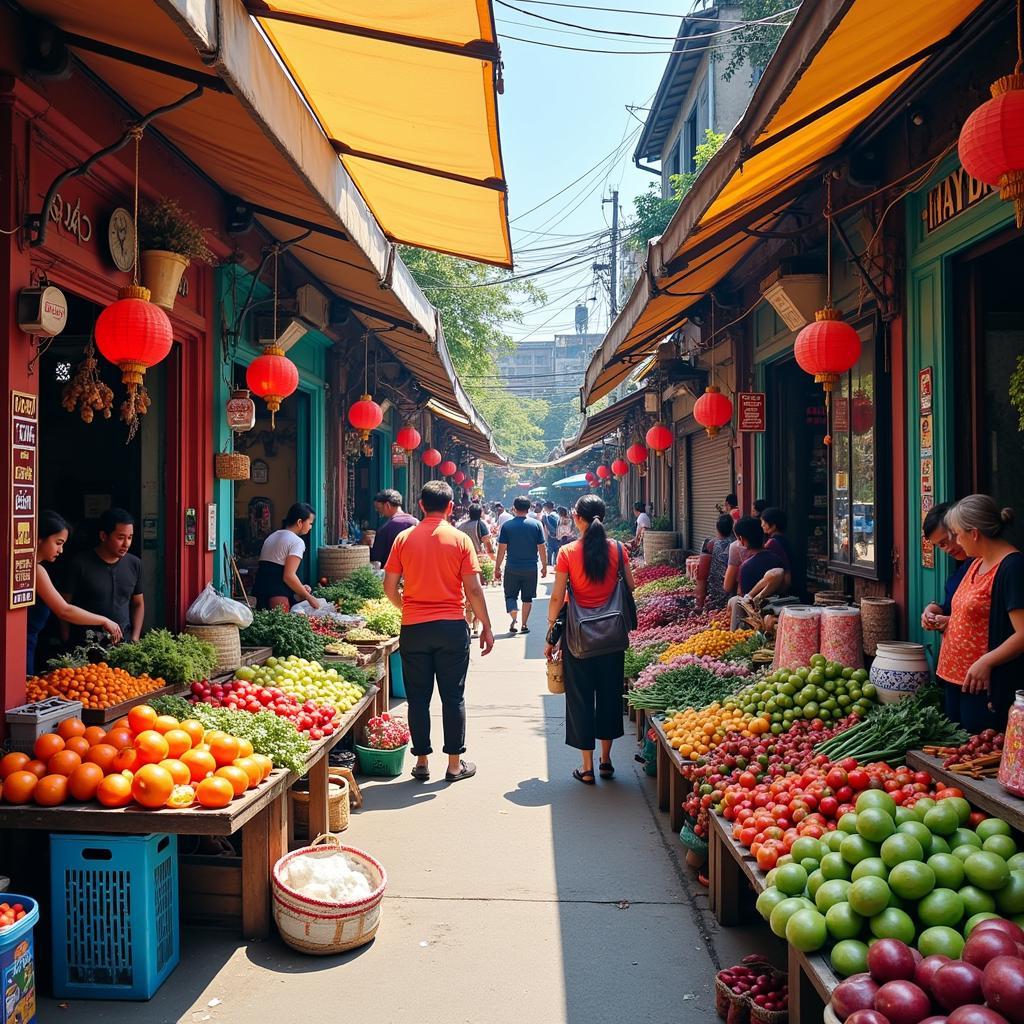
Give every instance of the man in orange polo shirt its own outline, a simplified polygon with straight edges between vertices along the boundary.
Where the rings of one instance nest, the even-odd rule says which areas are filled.
[[[384,590],[389,600],[402,611],[400,649],[414,755],[418,758],[412,773],[416,779],[429,780],[430,728],[430,705],[436,680],[442,703],[444,751],[448,756],[447,782],[473,777],[477,766],[461,757],[465,750],[465,684],[469,666],[470,636],[464,613],[464,593],[482,626],[480,646],[484,656],[493,648],[494,640],[480,579],[480,567],[470,538],[447,522],[453,506],[453,492],[445,481],[429,481],[422,489],[419,504],[424,516],[423,521],[398,535],[385,567]]]

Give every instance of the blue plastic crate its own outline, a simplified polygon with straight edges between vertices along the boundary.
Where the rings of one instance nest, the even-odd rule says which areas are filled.
[[[400,651],[395,651],[389,657],[390,685],[390,698],[406,699],[407,695],[404,684],[404,678]]]
[[[180,953],[177,836],[164,834],[142,836],[51,834],[51,892],[53,939],[53,988],[55,997],[142,1000],[151,998],[179,962]]]

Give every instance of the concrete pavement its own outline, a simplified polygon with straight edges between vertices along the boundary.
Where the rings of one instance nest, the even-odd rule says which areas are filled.
[[[542,649],[547,597],[536,601],[529,636],[509,637],[500,592],[490,590],[487,598],[499,641],[485,660],[475,650],[467,695],[469,718],[466,756],[479,764],[476,778],[453,785],[445,784],[439,713],[435,720],[433,780],[423,784],[404,776],[366,782],[364,809],[354,814],[345,840],[374,854],[388,869],[389,885],[381,929],[372,945],[342,957],[316,958],[295,954],[276,939],[244,944],[228,933],[192,929],[183,934],[181,965],[150,1004],[73,1003],[63,1010],[44,1000],[41,1021],[220,1022],[354,1020],[375,1024],[412,1020],[425,1024],[569,1024],[640,1021],[646,1024],[704,1023],[715,1019],[712,975],[758,946],[756,935],[737,928],[721,932],[706,911],[706,896],[682,861],[682,847],[655,806],[653,781],[634,760],[635,745],[629,735],[615,744],[616,779],[587,788],[570,777],[579,755],[564,745],[564,698],[547,693]]]

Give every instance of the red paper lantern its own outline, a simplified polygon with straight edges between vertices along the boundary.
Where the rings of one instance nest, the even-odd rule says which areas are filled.
[[[797,362],[806,373],[814,375],[816,383],[821,383],[826,393],[831,392],[841,375],[847,372],[857,363],[861,353],[861,339],[853,327],[843,321],[838,310],[828,307],[815,313],[815,321],[802,329],[797,336],[794,347],[794,354]]]
[[[971,177],[999,189],[1001,198],[1014,202],[1017,228],[1024,227],[1024,74],[1016,73],[1001,78],[990,86],[992,98],[972,112],[964,124],[959,137],[958,150],[962,165]]]
[[[299,382],[297,368],[285,354],[283,349],[276,345],[270,345],[247,367],[246,376],[247,385],[252,392],[263,399],[271,413],[272,425],[275,425],[276,411],[280,410],[281,402],[295,392]]]
[[[596,483],[597,478],[593,473],[588,471],[585,475],[585,480],[590,484]]]
[[[611,463],[611,470],[614,475],[618,477],[622,477],[628,474],[629,470],[629,463],[619,457]]]
[[[139,286],[128,286],[119,290],[117,300],[101,312],[95,324],[95,341],[102,355],[122,370],[122,382],[135,390],[141,385],[146,369],[161,362],[169,353],[173,342],[172,327],[166,312],[160,307],[150,302],[150,290]]]
[[[714,385],[709,385],[702,396],[696,402],[693,412],[694,418],[700,425],[704,427],[709,437],[715,437],[722,427],[731,422],[733,411],[732,402]]]
[[[442,460],[442,455],[437,449],[429,448],[422,453],[422,462],[429,467],[436,467]]]
[[[454,474],[453,478],[453,482],[457,485],[463,484],[466,478],[464,473],[461,471],[459,471]]]
[[[605,465],[599,465],[596,470],[597,476],[603,480],[611,479],[612,474],[611,469]]]
[[[466,490],[472,491],[476,486],[476,481],[471,478],[467,478],[464,482],[464,486]]]
[[[396,436],[396,443],[409,453],[419,447],[422,439],[420,433],[414,428],[410,426],[404,426],[398,432]]]
[[[361,437],[365,440],[369,437],[370,432],[378,427],[383,419],[383,412],[381,408],[372,398],[369,394],[363,394],[359,400],[351,405],[348,411],[348,418],[351,425],[360,432]]]
[[[635,443],[627,449],[626,456],[629,462],[635,465],[639,465],[645,462],[648,457],[648,449],[640,443]]]
[[[456,465],[452,460],[447,460],[442,462],[439,468],[439,472],[444,476],[451,476],[458,470]]]
[[[673,438],[672,433],[667,427],[659,423],[651,427],[647,432],[645,438],[648,447],[654,450],[659,456],[671,446]]]
[[[853,432],[857,435],[864,435],[874,427],[874,406],[870,398],[861,391],[854,395],[852,402],[851,421]]]

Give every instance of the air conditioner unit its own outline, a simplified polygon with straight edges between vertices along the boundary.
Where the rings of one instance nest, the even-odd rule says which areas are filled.
[[[330,299],[311,284],[305,284],[296,290],[296,312],[300,317],[319,330],[323,330],[329,322],[330,308]]]
[[[760,282],[761,295],[769,302],[791,331],[797,331],[813,321],[815,312],[824,306],[826,291],[826,277],[820,274],[788,274],[780,268]]]

